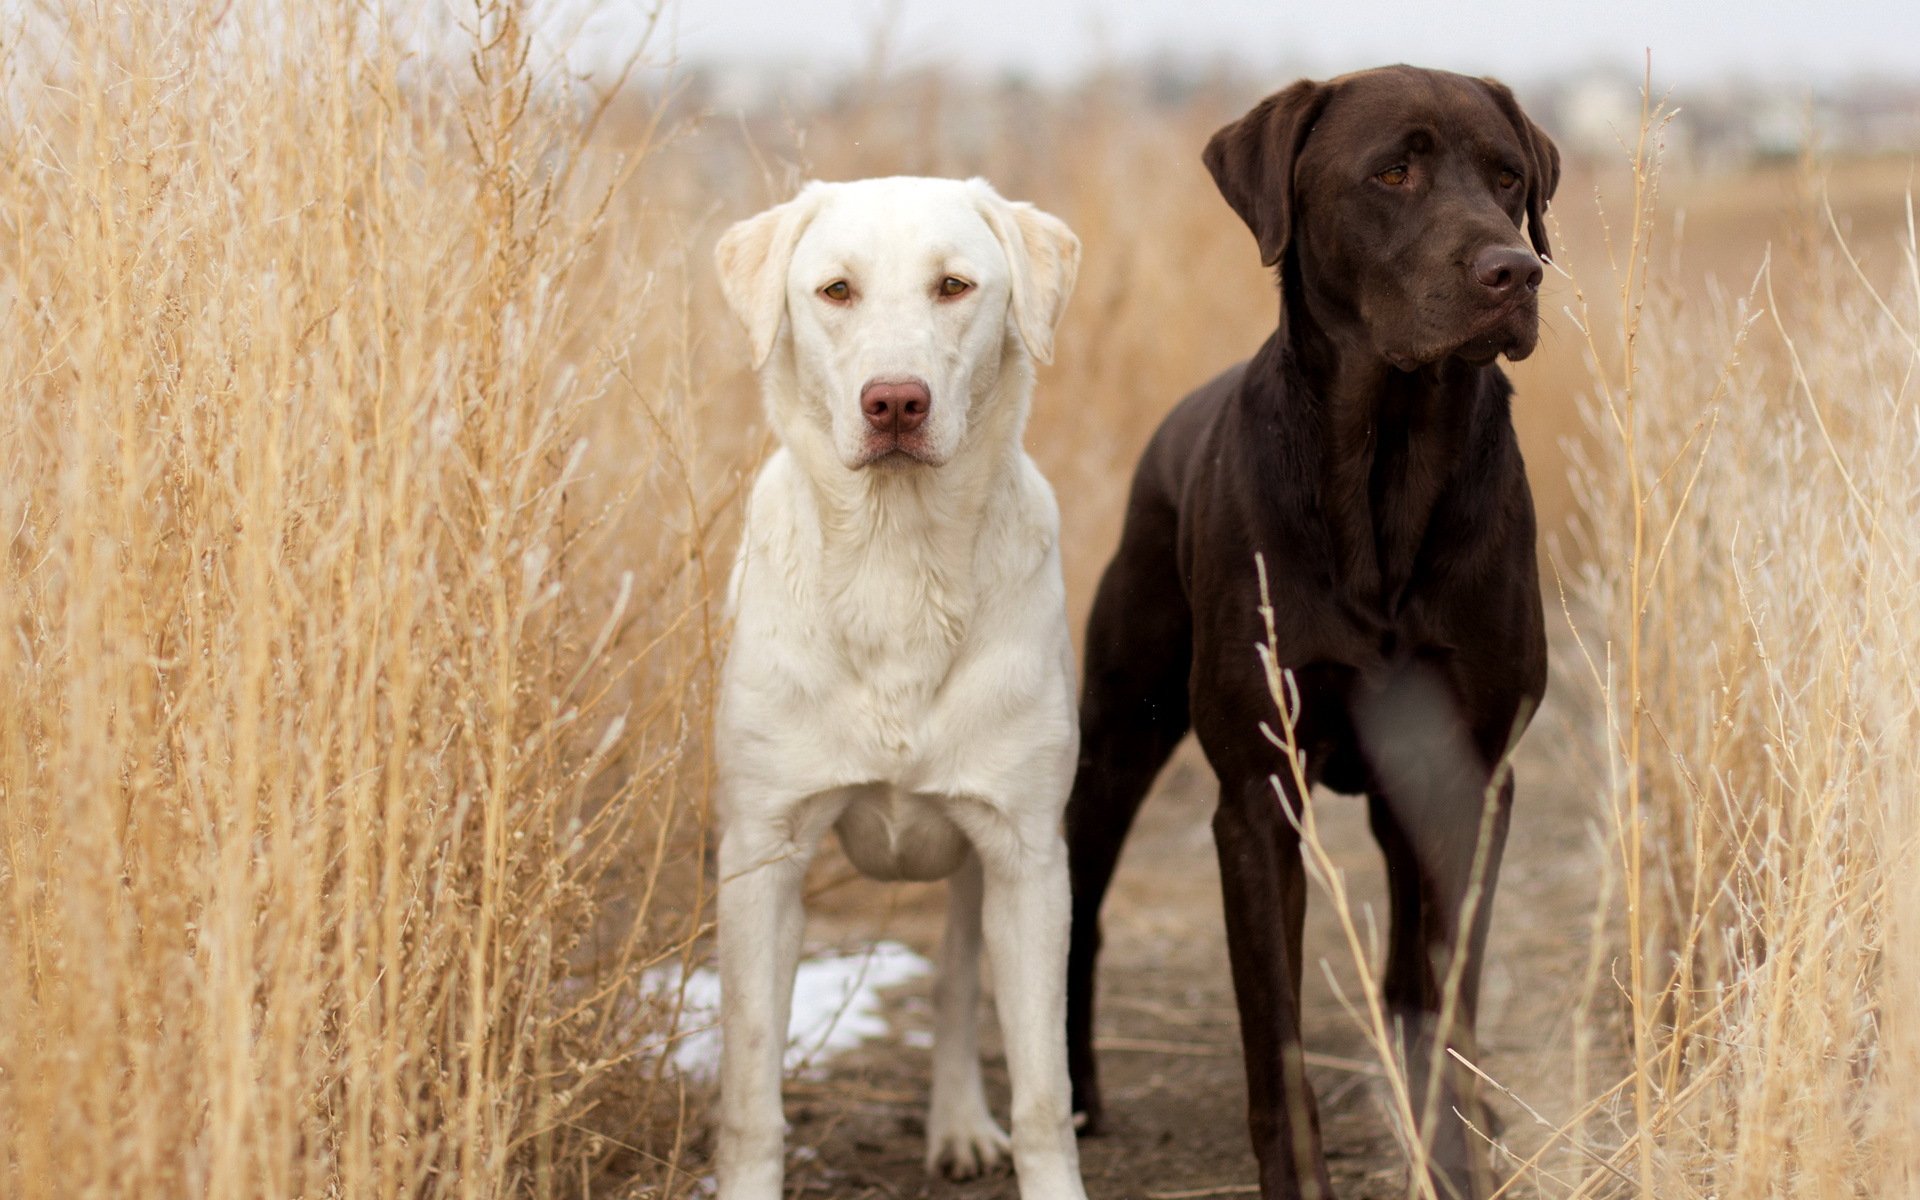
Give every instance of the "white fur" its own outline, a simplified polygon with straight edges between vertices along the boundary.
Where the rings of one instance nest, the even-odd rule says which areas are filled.
[[[803,930],[801,880],[820,839],[834,827],[851,861],[878,879],[954,879],[940,976],[927,1164],[961,1178],[993,1167],[1010,1148],[1026,1200],[1083,1200],[1064,1063],[1064,976],[1070,901],[1060,820],[1078,755],[1072,653],[1065,616],[1054,495],[1021,447],[1032,385],[1032,359],[1050,357],[1053,330],[1073,284],[1079,242],[1057,219],[999,197],[985,182],[897,178],[808,186],[796,199],[730,228],[715,251],[724,292],[746,329],[780,447],[756,478],[731,588],[736,624],[718,706],[722,831],[718,914],[724,1038],[718,1166],[722,1200],[779,1200],[783,1183],[781,1055]],[[920,462],[876,461],[868,453],[859,393],[868,380],[921,379],[932,397]],[[1014,1098],[1011,1140],[986,1109],[976,1042],[981,945],[991,957]],[[820,290],[838,279],[850,283],[852,302],[832,304]],[[958,298],[939,295],[948,275],[974,285]]]

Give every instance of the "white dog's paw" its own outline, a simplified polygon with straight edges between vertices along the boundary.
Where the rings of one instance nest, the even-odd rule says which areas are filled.
[[[1010,1139],[982,1104],[970,1110],[964,1109],[958,1114],[929,1115],[926,1169],[957,1181],[968,1180],[992,1171],[1006,1162],[1010,1151]]]

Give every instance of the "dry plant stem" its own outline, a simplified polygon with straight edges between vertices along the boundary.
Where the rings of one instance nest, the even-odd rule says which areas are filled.
[[[1626,796],[1624,812],[1615,809],[1615,829],[1621,852],[1627,908],[1628,997],[1634,1070],[1631,1079],[1636,1124],[1645,1127],[1653,1113],[1654,1058],[1653,1005],[1649,1003],[1643,902],[1647,895],[1643,804],[1642,733],[1645,722],[1642,675],[1648,581],[1659,573],[1659,561],[1648,564],[1647,499],[1637,443],[1638,355],[1646,289],[1645,274],[1652,247],[1659,161],[1650,144],[1671,116],[1653,102],[1650,68],[1643,82],[1641,119],[1630,162],[1633,179],[1628,241],[1624,256],[1613,257],[1619,290],[1621,361],[1619,384],[1600,376],[1596,381],[1613,428],[1619,438],[1629,497],[1630,536],[1623,569],[1631,608],[1625,630],[1625,717],[1617,727],[1609,707],[1609,738],[1620,746],[1616,769]],[[1645,1195],[1657,1194],[1651,1142],[1642,1142],[1638,1161],[1639,1185]],[[1578,321],[1595,362],[1604,362],[1590,322]],[[1604,693],[1612,696],[1611,669],[1603,677],[1589,655],[1588,663]]]
[[[1641,901],[1644,893],[1644,841],[1641,822],[1641,643],[1645,613],[1637,608],[1627,628],[1626,828],[1625,835],[1629,954],[1635,1071],[1634,1098],[1636,1119],[1643,1127],[1651,1117],[1651,1015],[1644,1006],[1646,966]],[[1629,596],[1642,596],[1641,578],[1645,554],[1645,513],[1634,434],[1635,368],[1643,285],[1637,274],[1651,248],[1645,243],[1650,230],[1651,191],[1657,163],[1649,158],[1647,143],[1653,124],[1650,67],[1642,88],[1642,113],[1633,162],[1632,234],[1620,287],[1623,345],[1622,385],[1619,401],[1622,413],[1615,418],[1622,435],[1632,494],[1632,550],[1627,564]],[[1646,1195],[1655,1193],[1651,1142],[1643,1142],[1639,1163],[1640,1185]]]

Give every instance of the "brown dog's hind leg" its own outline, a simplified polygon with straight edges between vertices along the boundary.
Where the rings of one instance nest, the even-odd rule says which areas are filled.
[[[1074,1112],[1081,1133],[1097,1134],[1102,1116],[1094,1048],[1095,972],[1101,941],[1099,914],[1124,841],[1154,779],[1188,729],[1188,682],[1191,638],[1188,611],[1174,571],[1170,511],[1146,511],[1136,503],[1118,552],[1104,575],[1090,617],[1085,644],[1086,682],[1082,698],[1080,760],[1066,814],[1072,896],[1072,928],[1068,967],[1067,1039]]]

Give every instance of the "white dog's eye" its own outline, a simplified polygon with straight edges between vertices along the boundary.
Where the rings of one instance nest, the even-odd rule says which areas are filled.
[[[954,276],[947,276],[940,282],[939,293],[942,298],[953,298],[964,294],[973,289],[974,285],[970,282]]]
[[[845,303],[849,301],[851,296],[850,284],[844,280],[837,280],[819,289],[819,294],[835,303]]]

